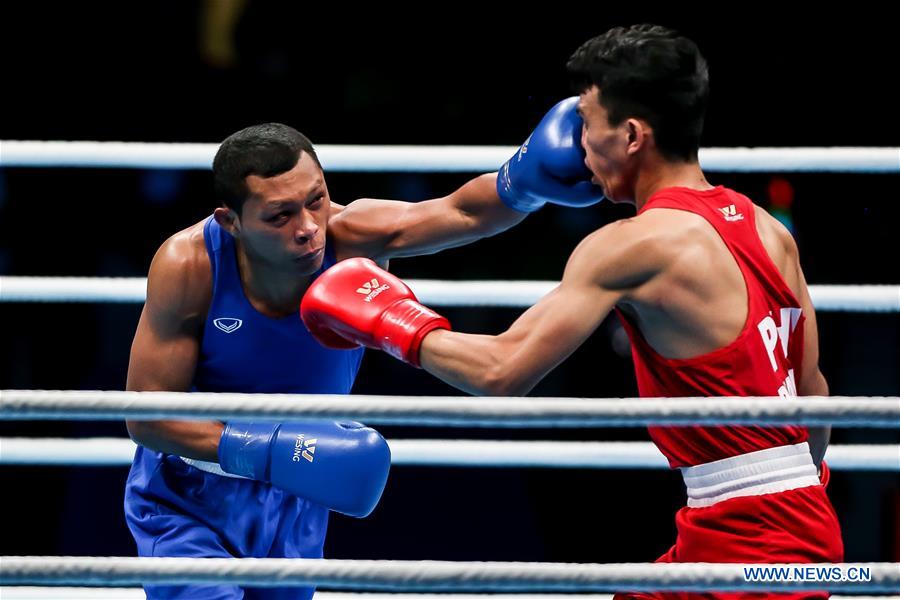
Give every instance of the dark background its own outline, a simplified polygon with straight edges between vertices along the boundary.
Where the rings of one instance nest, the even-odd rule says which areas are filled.
[[[857,3],[831,15],[821,4],[813,12],[789,14],[782,8],[734,3],[717,13],[658,12],[560,5],[506,8],[496,19],[452,5],[420,5],[411,12],[363,11],[345,5],[331,14],[307,3],[162,2],[127,8],[113,3],[3,3],[0,13],[3,72],[2,139],[40,139],[217,142],[247,124],[279,120],[301,129],[316,143],[397,144],[519,144],[550,105],[568,94],[564,62],[580,42],[615,25],[651,21],[675,27],[696,40],[710,63],[712,93],[703,146],[898,146],[898,141],[895,30],[888,16]],[[325,550],[329,557],[364,558],[615,562],[653,560],[674,541],[673,513],[683,504],[683,486],[677,472],[513,469],[395,468],[383,500],[371,518],[360,521],[334,516]],[[14,275],[145,276],[152,254],[166,237],[208,215],[214,207],[208,171],[0,168],[0,274]],[[0,388],[123,389],[130,344],[141,306],[110,304],[2,304]],[[791,212],[809,283],[900,283],[896,262],[897,174],[787,174],[795,198]],[[3,467],[0,554],[134,555],[121,511],[125,468]],[[586,233],[632,210],[605,204],[582,210],[547,207],[502,236],[435,256],[395,261],[391,268],[401,276],[455,279],[558,279],[570,251]],[[898,395],[898,315],[823,313],[819,314],[822,368],[835,395]],[[837,472],[829,489],[844,531],[848,561],[900,560],[900,494],[895,474]],[[619,326],[609,319],[581,349],[537,388],[534,395],[628,397],[636,394],[630,360],[612,349]],[[414,201],[446,194],[475,174],[328,174],[328,184],[336,202],[371,196]],[[450,388],[377,352],[366,355],[355,393],[456,394]],[[645,440],[643,429],[508,431],[382,428],[387,437],[467,437],[529,439]],[[120,423],[0,423],[1,435],[125,436]],[[510,309],[445,310],[457,330],[492,333],[504,330],[521,311]],[[772,174],[707,174],[711,182],[733,187],[767,206]],[[835,443],[898,442],[897,431],[839,429]],[[212,25],[221,9],[236,11],[234,32]]]

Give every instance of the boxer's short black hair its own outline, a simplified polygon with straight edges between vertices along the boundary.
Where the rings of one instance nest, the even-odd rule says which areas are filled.
[[[294,128],[278,123],[268,123],[245,128],[231,135],[222,142],[215,156],[213,163],[214,191],[217,198],[222,204],[240,213],[249,191],[246,185],[246,177],[252,175],[264,177],[273,177],[291,170],[297,163],[304,152],[310,155],[321,169],[321,164],[310,140]]]
[[[573,53],[566,66],[573,89],[580,94],[595,85],[601,90],[600,102],[608,112],[610,126],[620,125],[626,118],[639,118],[647,121],[652,128],[657,146],[661,154],[669,160],[697,161],[709,90],[708,64],[694,42],[671,29],[656,25],[642,24],[628,27],[616,27],[587,41]]]

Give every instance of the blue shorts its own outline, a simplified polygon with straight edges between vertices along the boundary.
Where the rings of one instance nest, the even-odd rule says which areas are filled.
[[[176,456],[155,452],[138,447],[126,485],[125,496],[126,521],[136,541],[139,556],[162,557],[237,557],[322,558],[329,510],[264,483],[212,474],[188,465]],[[198,585],[194,586],[144,586],[148,599],[187,599],[208,600],[253,598],[310,600],[314,588],[242,588],[231,585]]]

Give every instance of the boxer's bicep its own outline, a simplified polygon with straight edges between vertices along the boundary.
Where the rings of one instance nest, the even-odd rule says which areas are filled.
[[[803,333],[803,353],[798,384],[798,395],[808,395],[827,396],[829,392],[828,385],[819,367],[819,345],[816,313],[810,297],[806,281],[798,261],[796,265],[797,279],[797,287],[795,294],[800,304],[801,312],[804,316]]]
[[[508,380],[518,394],[527,393],[552,370],[577,350],[596,329],[613,308],[621,296],[619,292],[603,288],[590,281],[565,279],[562,283],[522,316],[509,331],[498,337],[501,347],[508,346],[503,377]]]
[[[183,392],[190,390],[198,358],[204,317],[210,291],[205,289],[208,282],[203,266],[184,254],[184,249],[171,248],[168,241],[154,259],[148,278],[147,300],[142,311],[131,348],[126,387],[130,391],[168,391]],[[221,425],[214,423],[128,420],[127,424],[129,433],[136,442],[156,450],[178,453],[196,458],[209,457],[217,429],[221,429]]]
[[[509,379],[525,381],[522,386],[530,390],[548,373],[576,350],[596,329],[613,309],[615,305],[648,276],[647,255],[635,258],[632,246],[635,235],[618,224],[614,224],[596,232],[582,241],[570,257],[560,285],[520,317],[506,333],[500,336],[501,343],[509,338],[507,354],[511,356],[510,367],[514,372]]]
[[[529,309],[505,332],[497,336],[469,334],[437,329],[425,337],[420,355],[421,363],[424,369],[452,386],[476,395],[515,396],[526,394],[548,373],[579,347],[593,331],[615,304],[618,294],[601,289],[588,282],[569,277]]]
[[[183,321],[176,316],[164,314],[150,306],[145,306],[142,312],[131,348],[126,389],[134,391],[188,391],[192,381],[199,351],[199,332],[196,323],[190,320]]]
[[[819,345],[816,315],[796,249],[791,238],[791,242],[794,251],[793,255],[795,282],[791,281],[791,286],[800,304],[801,311],[804,316],[803,331],[803,354],[800,369],[800,376],[797,382],[797,391],[800,396],[829,396],[829,386],[819,366]],[[820,466],[830,440],[831,426],[808,427],[810,449],[815,465]]]
[[[505,332],[497,336],[471,335],[440,331],[426,337],[423,346],[422,365],[429,371],[452,385],[473,393],[496,395],[521,395],[530,391],[543,377],[575,351],[606,317],[616,304],[647,276],[652,254],[646,251],[635,257],[633,240],[638,229],[615,224],[597,231],[582,242],[570,257],[561,283],[526,312]]]
[[[197,256],[190,246],[180,240],[172,239],[164,243],[153,259],[147,281],[147,298],[138,324],[131,351],[126,389],[137,391],[189,391],[198,357],[203,324],[211,293],[211,271],[205,256]]]

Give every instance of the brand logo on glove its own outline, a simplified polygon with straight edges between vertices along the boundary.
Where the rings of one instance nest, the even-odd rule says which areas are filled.
[[[523,155],[527,153],[530,141],[533,134],[528,137],[522,145],[517,155],[517,161],[521,161]]]
[[[305,439],[305,434],[298,434],[295,441],[295,446],[292,459],[293,462],[300,462],[301,458],[306,460],[311,463],[313,462],[316,448],[317,438]]]
[[[213,321],[215,327],[225,333],[231,333],[239,329],[242,325],[242,320],[234,318],[218,318]]]
[[[380,285],[377,279],[374,278],[369,281],[364,283],[361,287],[356,290],[357,292],[366,296],[364,300],[366,302],[370,302],[382,292],[390,288],[389,284]]]
[[[719,208],[720,212],[722,213],[725,220],[731,222],[740,221],[744,219],[744,215],[741,213],[737,213],[735,205],[733,204],[727,207],[723,207]]]

